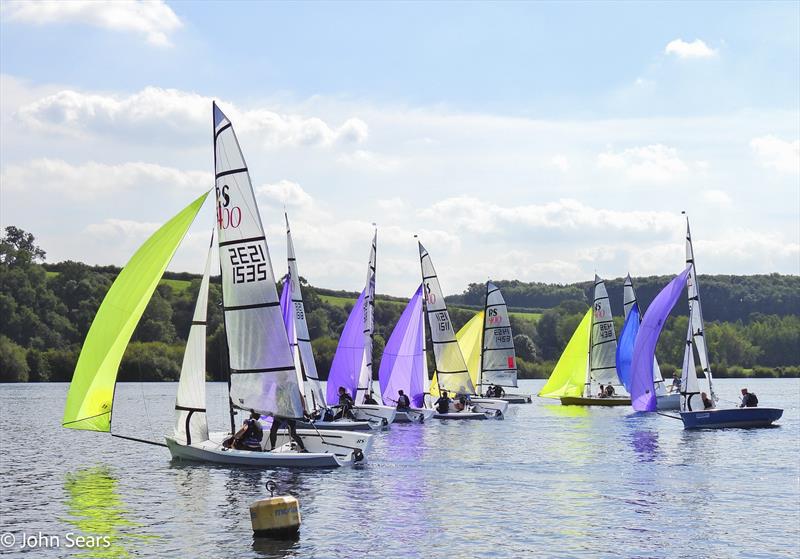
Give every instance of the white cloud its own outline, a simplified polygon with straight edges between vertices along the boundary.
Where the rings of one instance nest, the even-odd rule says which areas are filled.
[[[62,90],[20,107],[17,112],[18,119],[33,129],[76,136],[95,135],[130,135],[151,143],[154,137],[159,138],[167,131],[194,142],[209,141],[212,98],[192,92],[154,87],[147,87],[139,92],[123,96]],[[237,132],[255,134],[267,147],[286,146],[329,146],[336,143],[346,144],[363,142],[368,136],[368,124],[357,118],[348,118],[340,127],[332,126],[319,118],[280,113],[265,109],[244,110],[224,102],[222,108],[235,124]]]
[[[751,140],[750,145],[760,164],[765,167],[784,173],[789,173],[796,174],[800,173],[800,140],[790,141],[783,140],[771,135],[758,137]]]
[[[144,36],[147,42],[152,45],[162,47],[171,46],[169,35],[184,25],[174,11],[161,0],[11,0],[3,3],[2,12],[5,19],[16,22],[38,25],[66,23],[75,23],[93,26],[113,31],[133,32]]]
[[[665,54],[673,54],[683,59],[690,58],[709,58],[717,55],[718,51],[709,47],[704,41],[697,39],[691,42],[686,42],[679,38],[672,41],[667,44],[664,50]]]
[[[4,189],[36,195],[43,193],[55,193],[74,200],[85,200],[100,197],[110,198],[122,191],[129,191],[150,188],[156,189],[166,187],[173,191],[176,189],[199,194],[213,184],[212,174],[201,171],[184,171],[151,163],[133,162],[118,164],[109,164],[90,162],[80,165],[73,165],[62,160],[42,158],[32,160],[19,164],[11,164],[3,169],[0,178]]]
[[[297,183],[287,180],[282,180],[276,183],[261,185],[255,189],[256,195],[269,201],[290,206],[305,208],[312,206],[313,201],[312,197]]]
[[[562,154],[558,154],[553,156],[551,160],[552,165],[559,169],[560,171],[564,172],[568,171],[570,167],[568,158]]]
[[[395,212],[404,210],[408,207],[405,201],[398,197],[394,197],[387,199],[379,199],[377,202],[378,207],[382,210],[391,212]]]
[[[85,231],[93,236],[102,237],[107,240],[111,239],[143,240],[157,230],[163,224],[119,219],[107,219],[102,222],[87,225]]]
[[[628,178],[635,181],[654,182],[667,182],[685,175],[689,169],[688,165],[678,157],[677,149],[660,144],[654,144],[645,146],[626,149],[620,152],[607,151],[597,156],[597,163],[599,167],[624,171]]]
[[[701,192],[702,194],[703,200],[709,204],[720,209],[725,209],[729,208],[734,204],[731,198],[725,191],[712,189]]]
[[[351,153],[344,153],[339,156],[338,161],[345,166],[355,169],[368,171],[383,172],[387,172],[395,170],[400,164],[399,158],[393,157],[367,150],[356,150]]]

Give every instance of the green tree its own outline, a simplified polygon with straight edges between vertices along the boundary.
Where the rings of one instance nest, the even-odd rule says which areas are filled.
[[[20,346],[4,335],[0,335],[0,382],[27,382],[29,378],[29,366],[26,359],[26,352],[24,348]]]

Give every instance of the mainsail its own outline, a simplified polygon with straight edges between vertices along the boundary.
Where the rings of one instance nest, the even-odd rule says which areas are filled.
[[[338,388],[343,387],[355,400],[361,372],[366,364],[364,348],[363,317],[363,311],[366,294],[366,289],[361,293],[349,315],[339,340],[327,381],[326,398],[329,405],[334,406],[338,404]]]
[[[374,326],[374,316],[376,273],[376,260],[377,230],[375,230],[370,253],[362,313],[362,318],[364,341],[364,364],[360,372],[356,397],[356,404],[363,403],[366,394],[373,395],[373,366],[372,361]]]
[[[293,320],[293,343],[295,343],[295,358],[299,354],[299,362],[305,382],[306,406],[311,410],[317,410],[325,407],[325,401],[316,366],[309,334],[298,269],[293,242],[288,220],[288,215],[285,214],[287,233],[287,254],[289,275],[291,291],[287,301],[287,309],[284,313],[288,312],[288,302],[291,301],[294,311],[290,313]]]
[[[161,227],[140,247],[117,277],[100,305],[84,342],[68,392],[62,423],[67,428],[110,432],[114,390],[119,364],[136,327],[171,258],[206,199],[208,193],[204,193]]]
[[[686,264],[692,267],[687,282],[687,290],[689,305],[689,312],[693,343],[697,352],[702,371],[707,379],[711,397],[715,402],[717,399],[713,391],[709,355],[706,341],[704,335],[704,323],[699,293],[699,289],[688,218],[687,216],[686,243]]]
[[[517,387],[517,371],[515,349],[507,306],[498,287],[487,281],[486,289],[485,312],[485,320],[483,326],[480,377],[478,385],[497,385],[509,387]]]
[[[424,295],[426,303],[426,313],[432,341],[436,369],[437,389],[446,390],[453,394],[475,394],[475,389],[453,329],[442,291],[428,252],[420,243],[419,245]],[[431,394],[435,396],[432,383]]]
[[[691,313],[694,311],[690,307],[690,314],[688,323],[681,377],[681,385],[680,389],[681,399],[681,411],[697,411],[705,409],[700,397],[700,390],[695,363],[695,350],[693,340],[693,330]]]
[[[229,355],[231,381],[230,396],[232,406],[244,409],[253,409],[263,414],[292,418],[303,418],[303,403],[292,354],[280,309],[270,257],[248,170],[230,121],[214,103],[213,110],[215,170],[217,205],[218,241],[222,274],[223,308]]]
[[[208,429],[206,407],[206,326],[209,282],[211,265],[214,249],[215,249],[213,233],[196,302],[183,359],[176,400],[174,437],[176,441],[188,445],[208,440]]]
[[[379,369],[379,384],[384,405],[395,406],[398,393],[401,388],[411,401],[414,407],[424,407],[425,386],[427,382],[427,371],[425,367],[424,336],[422,293],[422,285],[419,286],[401,315],[389,338],[384,349]]]
[[[592,309],[589,309],[575,330],[565,348],[547,382],[537,396],[551,398],[560,398],[566,396],[580,396],[583,392],[586,372],[588,364],[589,337],[592,320]]]
[[[592,309],[592,321],[590,337],[589,362],[589,368],[585,385],[584,397],[592,397],[591,381],[601,384],[617,384],[619,380],[616,369],[616,337],[608,294],[603,280],[595,275],[594,298]]]
[[[638,411],[656,411],[657,405],[653,371],[656,344],[667,318],[682,292],[691,268],[690,266],[677,276],[654,298],[645,315],[635,341],[631,369],[631,399],[634,409]]]

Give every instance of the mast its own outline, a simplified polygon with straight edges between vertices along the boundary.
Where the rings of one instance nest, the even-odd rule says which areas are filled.
[[[486,287],[486,291],[484,301],[484,314],[481,332],[480,349],[480,366],[478,374],[478,385],[476,388],[478,395],[482,395],[484,359],[486,325],[487,318],[489,287],[491,281],[487,280]]]
[[[377,227],[373,222],[374,230],[374,234],[371,247],[366,286],[367,294],[364,311],[365,335],[365,345],[364,350],[365,356],[365,370],[362,374],[366,377],[362,379],[365,383],[364,389],[372,398],[373,394],[373,364],[374,322],[375,293],[376,277],[377,247]]]

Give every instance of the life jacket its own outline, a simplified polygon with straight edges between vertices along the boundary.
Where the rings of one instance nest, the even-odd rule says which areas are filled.
[[[263,431],[258,421],[254,419],[246,419],[248,426],[243,438],[243,442],[246,446],[253,447],[260,446],[263,435]],[[276,422],[276,419],[272,420]]]
[[[397,407],[400,408],[406,408],[410,407],[410,401],[407,395],[403,394],[403,395],[399,396],[397,403]]]

